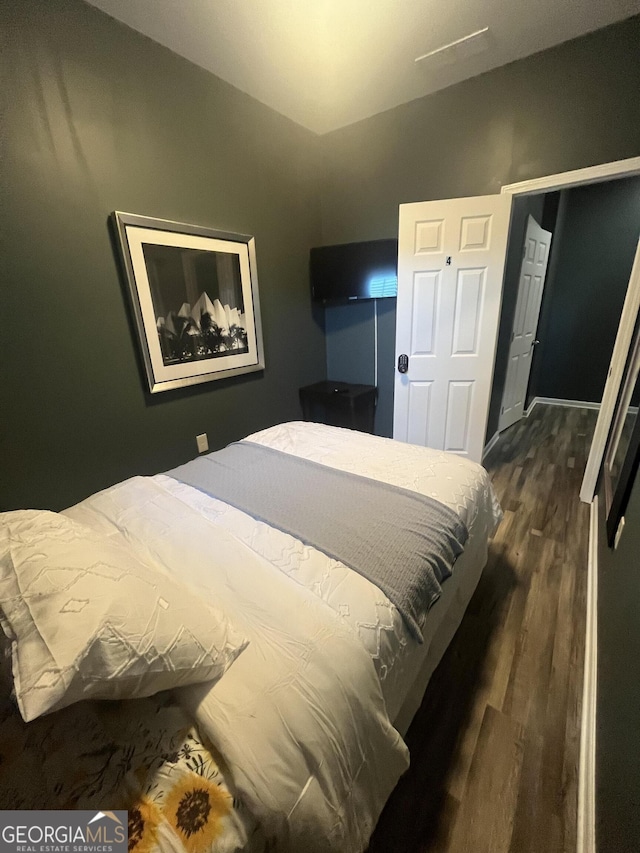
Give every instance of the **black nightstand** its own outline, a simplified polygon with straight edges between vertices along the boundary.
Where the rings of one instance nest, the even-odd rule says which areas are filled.
[[[345,427],[374,434],[375,411],[378,393],[376,386],[356,384],[336,381],[323,381],[298,389],[304,420],[323,423],[334,426]]]

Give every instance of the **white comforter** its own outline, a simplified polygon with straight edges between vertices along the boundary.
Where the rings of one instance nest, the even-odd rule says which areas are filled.
[[[363,851],[384,803],[408,763],[406,747],[391,724],[381,687],[398,651],[415,644],[404,630],[401,617],[380,591],[344,566],[231,508],[165,476],[133,479],[99,494],[67,511],[79,519],[125,535],[135,548],[149,555],[222,606],[252,642],[218,684],[182,689],[179,698],[228,763],[232,782],[279,851]],[[457,510],[477,538],[490,535],[500,514],[487,477],[480,467],[448,455],[334,428],[302,423],[281,425],[248,438],[272,447],[429,494]],[[387,631],[380,631],[381,619],[389,624]]]
[[[444,584],[442,605],[431,610],[423,628],[424,644],[420,646],[414,642],[399,611],[377,587],[339,562],[228,505],[162,474],[154,479],[165,489],[249,546],[291,578],[327,603],[357,634],[373,660],[381,684],[390,720],[395,721],[416,674],[444,617],[446,602],[456,592],[452,587],[465,586],[464,598],[469,599],[487,557],[487,542],[503,515],[486,472],[480,465],[448,453],[398,442],[350,430],[303,422],[292,422],[279,425],[249,436],[248,440],[336,468],[408,489],[435,498],[459,514],[469,530],[469,539],[452,577]]]

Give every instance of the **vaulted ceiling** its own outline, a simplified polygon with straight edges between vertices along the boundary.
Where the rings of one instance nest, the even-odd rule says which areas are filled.
[[[324,133],[430,93],[640,12],[640,0],[463,0],[88,0],[91,4],[315,132]]]

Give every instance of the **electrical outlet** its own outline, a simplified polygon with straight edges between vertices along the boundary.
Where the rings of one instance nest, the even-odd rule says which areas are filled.
[[[204,434],[197,435],[196,438],[197,448],[199,453],[203,453],[208,451],[209,449],[207,434],[203,433]]]

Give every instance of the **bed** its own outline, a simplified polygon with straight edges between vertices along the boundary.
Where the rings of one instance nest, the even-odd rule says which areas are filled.
[[[129,811],[129,849],[141,853],[156,851],[363,851],[385,802],[410,761],[402,737],[420,703],[429,678],[457,628],[486,563],[488,543],[502,515],[485,470],[457,456],[339,428],[295,421],[266,429],[221,452],[156,477],[133,477],[58,514],[31,511],[4,513],[0,518],[0,618],[5,636],[0,684],[0,808],[121,808]],[[413,543],[425,506],[438,522],[451,517],[452,529],[433,563],[435,575],[420,591],[422,605],[398,599],[389,555],[401,554],[400,576],[409,557],[401,552],[395,531],[407,521],[401,538]],[[268,508],[246,511],[263,465]],[[309,533],[270,515],[283,499],[281,510],[309,526]],[[358,503],[360,537],[348,535],[351,512]],[[291,500],[298,471],[309,498]],[[377,560],[385,578],[370,580],[369,564]],[[336,545],[341,529],[349,562],[340,559]],[[242,496],[242,469],[247,468],[250,497]],[[230,491],[217,494],[226,475]]]

